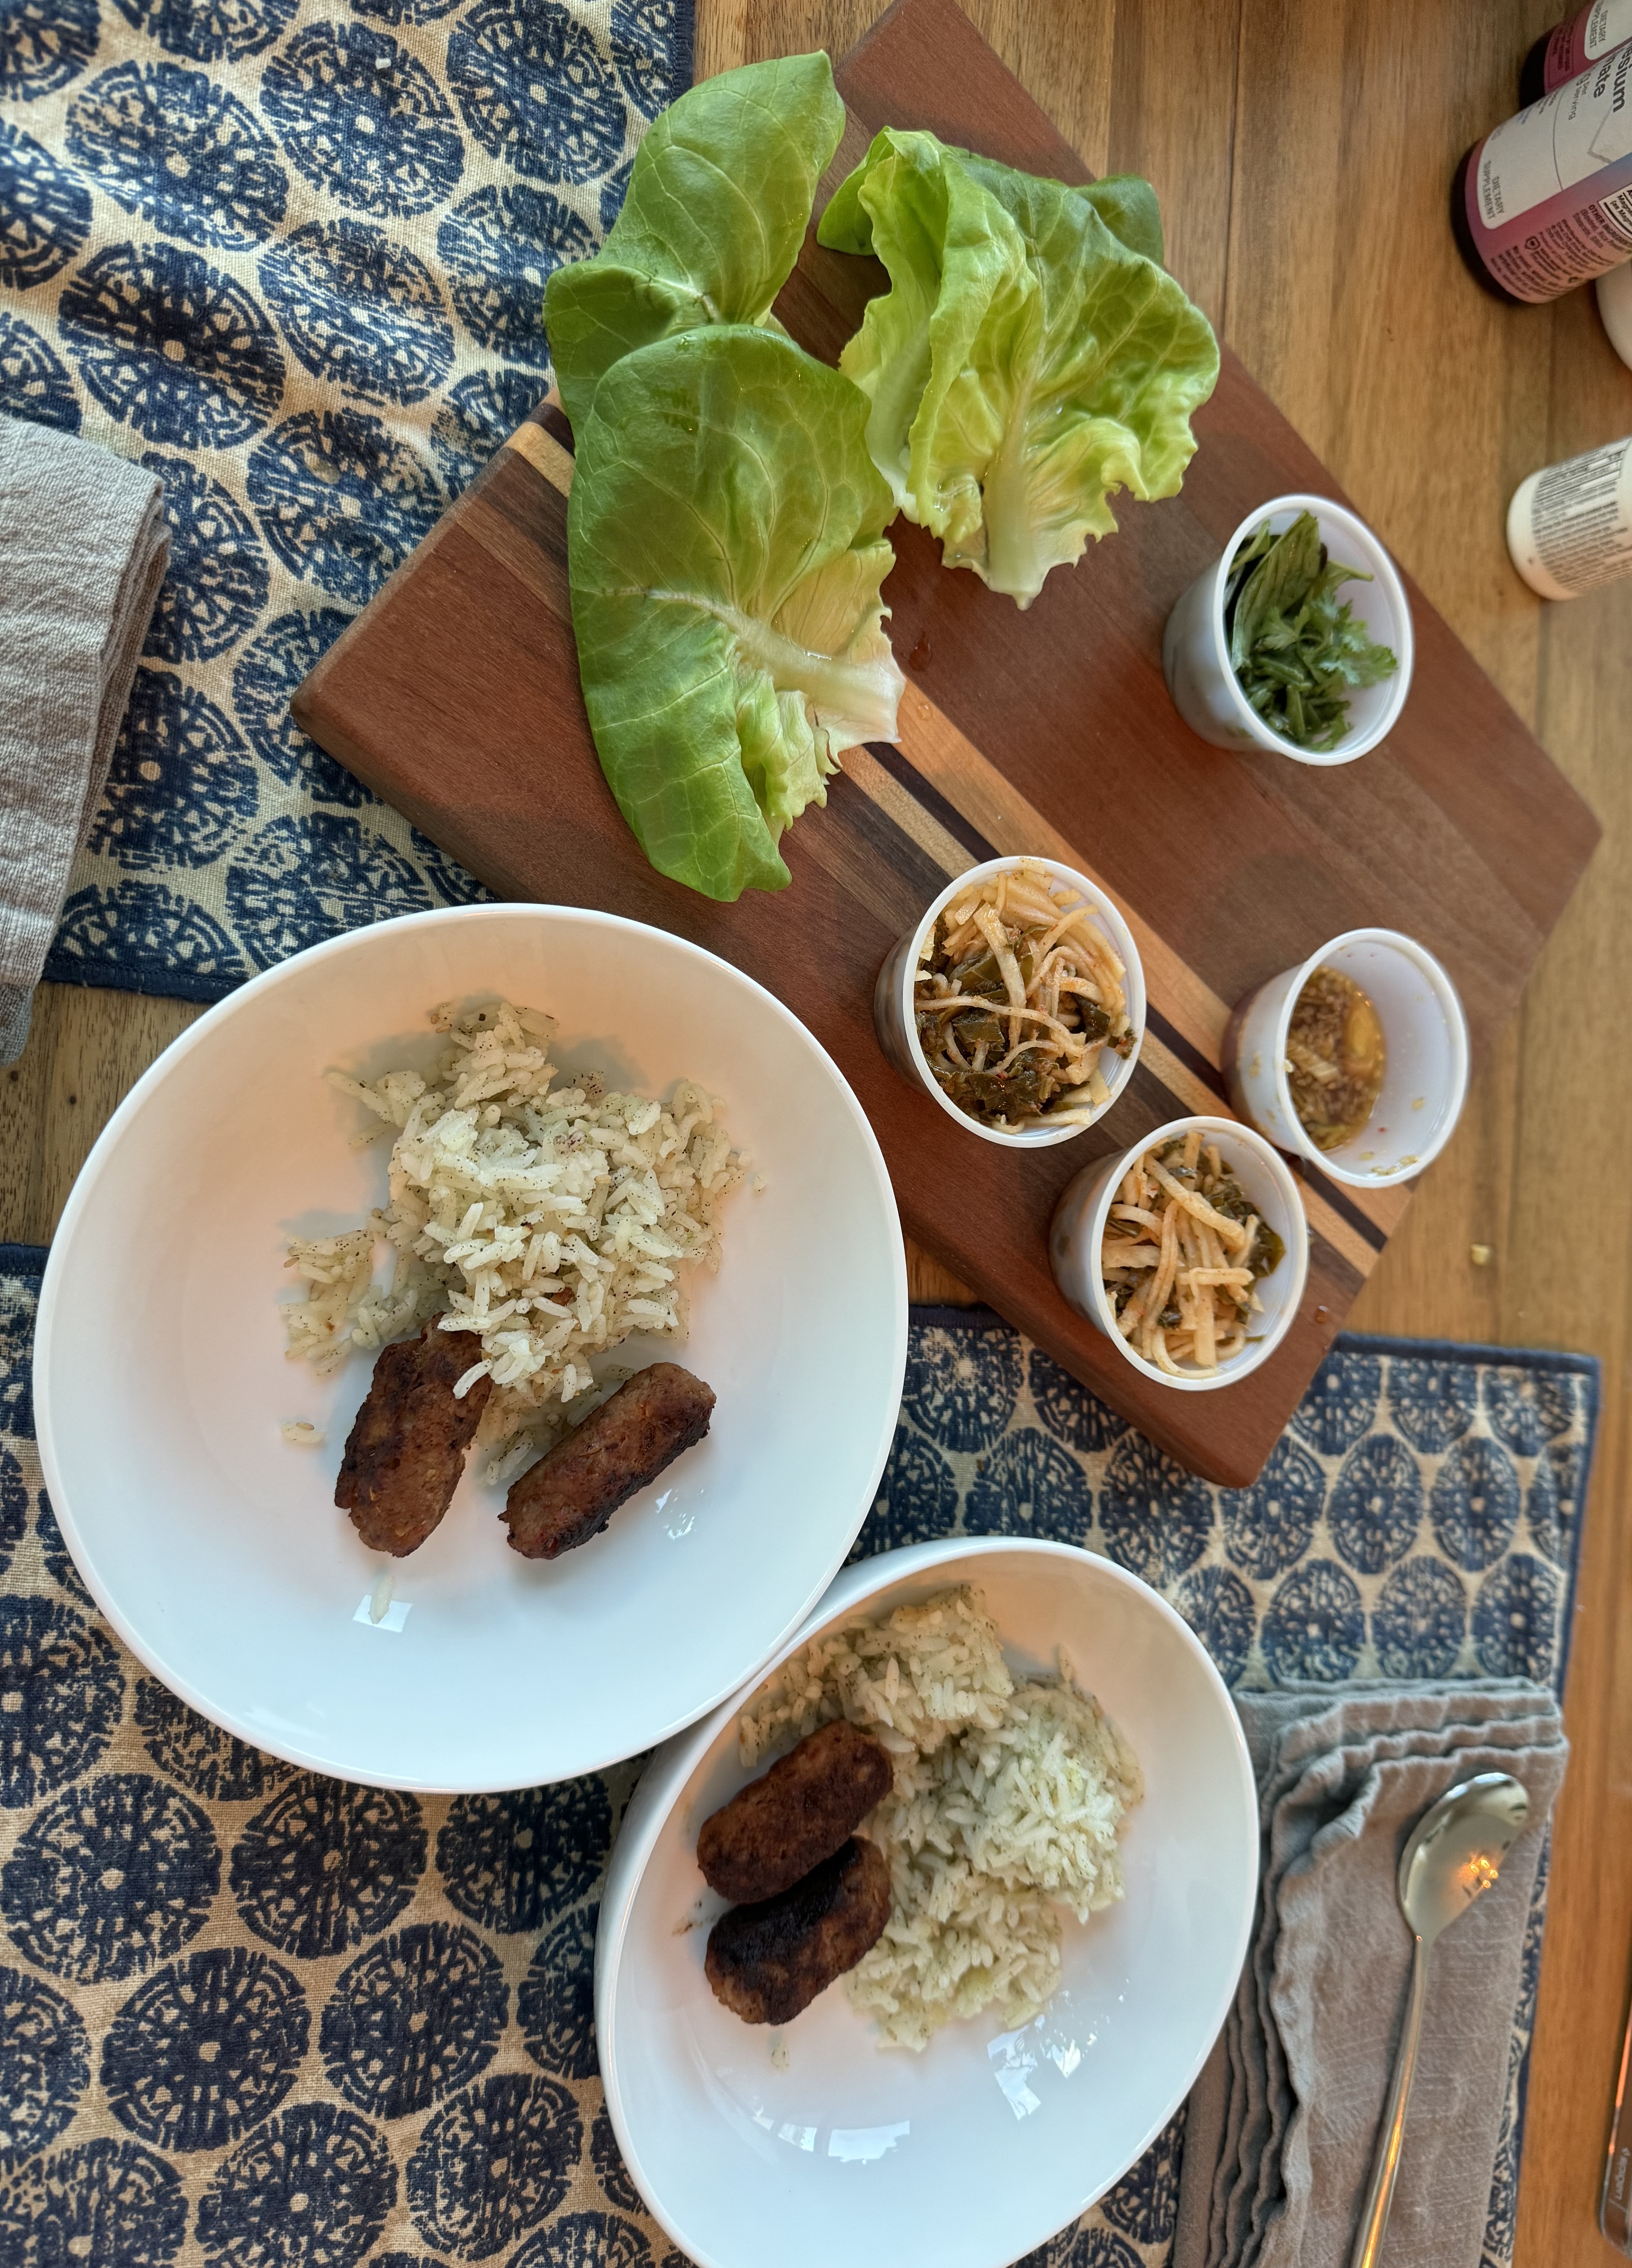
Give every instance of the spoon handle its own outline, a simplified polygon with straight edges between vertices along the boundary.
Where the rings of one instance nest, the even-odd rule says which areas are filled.
[[[1405,2121],[1420,2036],[1428,1977],[1429,1949],[1421,1936],[1416,1936],[1408,2003],[1358,2232],[1350,2260],[1350,2268],[1376,2268],[1389,2217],[1401,2150]]]

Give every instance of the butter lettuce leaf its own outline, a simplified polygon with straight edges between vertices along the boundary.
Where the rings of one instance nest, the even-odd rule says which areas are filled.
[[[1070,194],[1094,209],[1111,232],[1128,249],[1162,267],[1165,261],[1164,236],[1158,201],[1152,185],[1141,175],[1106,176],[1090,183],[1072,186]],[[981,168],[989,161],[971,158],[967,160],[979,179]],[[994,174],[1008,178],[1013,169],[994,166]],[[1001,199],[1003,192],[995,180],[992,185]]]
[[[1219,355],[1210,325],[1156,260],[1160,219],[1124,180],[1105,196],[1035,177],[948,148],[930,134],[886,129],[824,211],[818,238],[834,249],[875,252],[890,275],[891,291],[873,299],[840,365],[869,398],[868,446],[903,512],[941,538],[946,564],[968,567],[1026,608],[1053,566],[1075,563],[1086,543],[1116,528],[1109,497],[1120,488],[1145,501],[1176,494],[1195,445],[1188,421],[1216,384]]]
[[[603,375],[578,440],[569,514],[569,563],[581,680],[599,755],[619,806],[657,870],[717,900],[789,884],[778,838],[808,806],[826,802],[825,783],[843,747],[894,735],[901,679],[885,630],[880,585],[894,558],[884,533],[895,507],[866,450],[867,403],[849,381],[762,327],[724,326],[687,331],[624,356]]]
[[[1165,254],[1158,199],[1150,183],[1142,176],[1126,173],[1070,187],[1070,193],[1092,206],[1127,248],[1162,265]],[[830,198],[820,225],[820,241],[828,248],[858,254],[872,252],[871,219],[861,202],[859,192],[871,163],[870,158],[852,172]],[[948,155],[959,160],[979,179],[984,168],[990,177],[986,183],[1001,195],[1000,182],[1014,176],[1012,170],[953,145],[941,145]]]
[[[845,116],[826,53],[818,53],[751,65],[718,76],[689,90],[654,122],[636,155],[624,205],[598,254],[553,273],[545,286],[545,324],[558,389],[576,433],[587,416],[600,377],[621,356],[661,338],[703,325],[768,323],[773,301],[794,266],[809,223],[817,184],[841,140]]]

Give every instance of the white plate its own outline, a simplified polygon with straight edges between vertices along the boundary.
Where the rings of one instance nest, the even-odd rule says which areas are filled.
[[[430,1790],[491,1790],[562,1778],[636,1752],[691,1722],[752,1676],[817,1602],[871,1506],[895,1424],[906,1355],[906,1278],[899,1218],[878,1144],[838,1069],[794,1016],[739,970],[671,935],[607,916],[555,907],[482,906],[410,917],[354,932],[293,958],[220,1003],[164,1054],[109,1123],[71,1194],[44,1278],[36,1343],[36,1409],[46,1482],[70,1550],[100,1608],[131,1649],[181,1697],[232,1733],[304,1766],[359,1781]],[[498,992],[559,1018],[556,1060],[653,1094],[689,1074],[725,1101],[724,1123],[766,1181],[725,1200],[720,1272],[694,1279],[693,1328],[686,1344],[629,1342],[646,1359],[672,1350],[717,1391],[711,1434],[589,1544],[549,1565],[521,1559],[496,1517],[504,1499],[468,1469],[441,1528],[395,1571],[395,1603],[381,1625],[357,1617],[382,1567],[331,1500],[344,1440],[371,1376],[362,1356],[327,1382],[283,1359],[284,1238],[356,1226],[385,1196],[388,1145],[349,1149],[363,1114],[321,1076],[333,1064],[369,1073],[437,1053],[426,1013],[439,1000]],[[279,1421],[305,1415],[327,1429],[321,1449],[288,1446]]]
[[[1147,1792],[1123,1830],[1126,1899],[1081,1926],[1066,1918],[1062,1989],[1035,2023],[1007,2034],[996,2016],[947,2026],[921,2055],[877,2049],[873,2031],[835,1984],[783,2032],[788,2067],[773,2066],[769,2029],[744,2025],[716,2002],[703,1972],[707,1931],[686,1921],[720,1911],[695,1863],[697,1828],[746,1780],[736,1751],[739,1697],[652,1759],[614,1849],[600,1916],[594,1977],[599,2062],[612,2120],[629,2170],[654,2214],[699,2268],[827,2268],[854,2255],[863,2228],[869,2255],[955,2268],[1003,2268],[1071,2222],[1136,2161],[1186,2096],[1224,2017],[1246,1948],[1257,1874],[1257,1797],[1239,1723],[1220,1677],[1194,1634],[1157,1593],[1112,1563],[1066,1545],[957,1539],[889,1553],[843,1571],[796,1645],[833,1622],[886,1612],[961,1580],[981,1587],[1016,1669],[1052,1671],[1060,1645],[1136,1749]]]

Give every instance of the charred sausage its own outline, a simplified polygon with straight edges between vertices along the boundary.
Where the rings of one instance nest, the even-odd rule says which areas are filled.
[[[459,1400],[452,1388],[480,1352],[469,1333],[441,1331],[433,1321],[416,1338],[385,1346],[377,1358],[371,1384],[348,1439],[335,1490],[334,1503],[349,1512],[357,1532],[369,1548],[403,1557],[418,1548],[439,1524],[455,1491],[467,1451],[489,1394],[491,1379],[484,1373]]]
[[[734,1903],[761,1902],[784,1891],[840,1847],[893,1786],[893,1766],[883,1746],[866,1731],[843,1719],[820,1727],[704,1822],[696,1845],[699,1864],[710,1888]]]
[[[733,1907],[714,1925],[704,1959],[706,1975],[717,1999],[745,2022],[781,2024],[790,2021],[835,1979],[855,1967],[882,1933],[891,1906],[889,1867],[878,1845],[854,1837],[790,1889],[766,1901]]]
[[[677,1365],[665,1362],[651,1366],[627,1381],[568,1436],[520,1476],[509,1491],[504,1518],[509,1527],[511,1547],[527,1557],[551,1559],[587,1542],[605,1527],[612,1513],[707,1433],[716,1397],[709,1387]]]

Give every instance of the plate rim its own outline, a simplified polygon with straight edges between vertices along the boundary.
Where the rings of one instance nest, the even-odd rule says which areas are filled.
[[[649,938],[722,970],[793,1028],[826,1069],[861,1138],[862,1151],[895,1233],[891,1241],[892,1371],[897,1383],[873,1462],[872,1476],[854,1521],[820,1580],[808,1590],[747,1679],[720,1689],[677,1724],[655,1732],[643,1745],[665,1745],[761,1676],[824,1599],[871,1508],[893,1440],[907,1360],[909,1322],[905,1249],[895,1193],[877,1135],[849,1082],[815,1033],[766,986],[721,955],[675,932],[598,909],[545,902],[501,901],[418,910],[324,939],[254,976],[210,1006],[163,1049],[127,1094],[99,1136],[77,1174],[49,1245],[37,1304],[32,1373],[37,1442],[44,1485],[69,1553],[99,1612],[136,1660],[183,1703],[230,1736],[308,1773],[421,1795],[496,1793],[549,1785],[606,1770],[641,1752],[639,1747],[524,1776],[465,1776],[454,1785],[410,1773],[380,1774],[328,1765],[213,1701],[164,1659],[159,1649],[135,1625],[101,1580],[72,1508],[56,1454],[57,1422],[51,1381],[61,1302],[81,1219],[121,1138],[180,1064],[254,1001],[314,963],[368,947],[385,936],[411,929],[460,926],[520,917],[544,924],[561,917]]]
[[[1202,1667],[1229,1727],[1244,1817],[1249,1822],[1250,1879],[1243,1887],[1234,1951],[1217,2001],[1216,2016],[1172,2098],[1118,2171],[1080,2199],[1065,2220],[1013,2241],[1005,2237],[1003,2253],[981,2260],[980,2268],[1003,2268],[1062,2232],[1106,2194],[1146,2153],[1186,2100],[1216,2043],[1234,1999],[1250,1940],[1261,1871],[1258,1790],[1245,1734],[1228,1685],[1195,1631],[1158,1589],[1106,1555],[1050,1539],[1018,1536],[961,1536],[900,1547],[843,1568],[798,1633],[705,1720],[694,1721],[654,1754],[631,1797],[612,1850],[599,1906],[593,1972],[597,2056],[609,2119],[632,2182],[650,2213],[696,2268],[745,2268],[745,2263],[698,2245],[664,2209],[645,2176],[629,2128],[618,2071],[614,2012],[618,1978],[637,1893],[659,1837],[709,1748],[759,1683],[831,1623],[947,1561],[1005,1554],[1092,1563],[1098,1576],[1152,1604]],[[632,1829],[636,1840],[627,1859],[620,1858]]]

